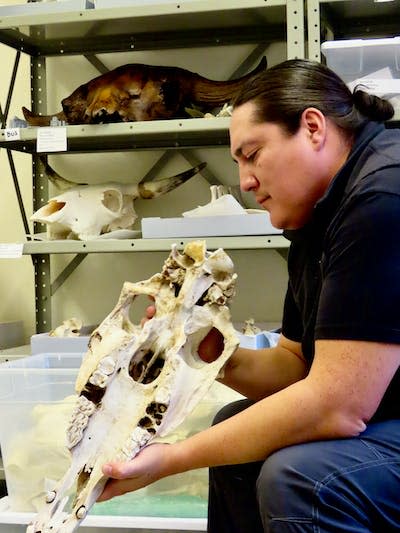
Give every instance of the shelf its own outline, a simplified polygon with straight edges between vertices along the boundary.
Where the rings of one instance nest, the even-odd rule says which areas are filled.
[[[84,56],[100,73],[108,69],[96,54],[217,47],[248,44],[252,50],[231,76],[240,76],[249,70],[257,59],[273,44],[286,44],[286,59],[305,57],[304,0],[169,0],[149,0],[126,7],[118,7],[118,3],[110,0],[109,7],[68,11],[64,4],[58,13],[54,4],[47,9],[44,2],[36,12],[34,3],[17,15],[0,16],[0,42],[16,50],[13,76],[10,84],[9,95],[11,99],[21,53],[29,54],[31,62],[31,108],[35,114],[48,114],[54,110],[47,110],[47,58],[76,55]],[[206,147],[229,146],[229,118],[207,119],[179,119],[143,122],[66,126],[67,149],[64,153],[98,153],[132,150],[167,150]],[[51,323],[51,305],[44,306],[43,302],[50,301],[53,294],[88,253],[137,252],[169,251],[175,241],[180,248],[194,238],[177,239],[154,239],[74,241],[26,241],[23,246],[23,254],[32,255],[35,269],[35,287],[37,332],[46,331],[47,324]],[[274,249],[284,258],[290,243],[281,235],[260,236],[214,237],[206,239],[209,250],[221,247],[231,250]],[[38,128],[28,127],[13,131],[19,139],[6,141],[6,130],[0,130],[0,148],[6,148],[16,189],[25,232],[30,232],[12,157],[12,150],[37,155]],[[47,194],[48,180],[38,165],[33,164],[34,204],[40,205]],[[50,280],[51,254],[77,254],[52,284]],[[206,62],[210,54],[206,51]]]
[[[198,237],[167,239],[135,239],[131,240],[125,239],[103,239],[87,241],[68,240],[46,241],[30,241],[23,244],[23,254],[27,255],[44,254],[76,254],[99,253],[124,252],[143,252],[170,251],[172,244],[176,243],[179,248],[194,240],[206,240],[208,249],[215,249],[222,247],[227,250],[262,249],[287,249],[289,245],[289,241],[281,235],[267,235],[263,236],[213,237],[202,238]]]
[[[129,7],[115,7],[67,12],[32,13],[16,16],[0,16],[0,41],[10,46],[34,56],[42,55],[47,56],[55,55],[82,54],[82,39],[85,39],[85,52],[90,53],[145,50],[169,48],[177,48],[216,45],[251,42],[258,43],[262,42],[267,43],[278,39],[286,41],[287,4],[286,0],[233,0],[195,0],[188,2],[168,2],[145,4]],[[291,4],[295,7],[297,3],[291,0]]]
[[[229,145],[229,135],[228,131],[230,119],[225,117],[205,119],[181,119],[107,124],[66,126],[67,134],[68,152],[92,152],[99,151],[104,152],[108,151],[167,148],[174,148]],[[20,139],[16,141],[5,141],[5,130],[0,130],[0,147],[30,153],[36,153],[36,143],[38,128],[34,127],[19,128]]]

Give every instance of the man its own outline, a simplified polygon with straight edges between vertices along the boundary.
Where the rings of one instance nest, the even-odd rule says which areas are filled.
[[[238,163],[241,189],[253,192],[259,204],[269,211],[272,223],[291,240],[288,264],[289,282],[284,308],[281,335],[277,347],[259,350],[238,349],[228,362],[222,382],[245,395],[249,400],[227,407],[217,418],[215,426],[174,445],[151,444],[129,463],[104,465],[103,472],[115,480],[108,482],[101,500],[136,489],[168,475],[205,466],[211,467],[209,533],[302,532],[387,532],[400,530],[398,495],[400,491],[400,318],[396,305],[400,298],[400,248],[397,235],[400,228],[400,132],[386,130],[380,123],[394,115],[392,105],[357,88],[353,94],[331,70],[318,63],[302,60],[290,60],[267,70],[248,82],[236,99],[230,127],[232,157]],[[199,354],[206,361],[218,357],[218,332],[212,331],[200,345]]]

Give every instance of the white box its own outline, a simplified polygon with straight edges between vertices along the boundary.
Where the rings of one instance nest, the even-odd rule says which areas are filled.
[[[282,231],[273,227],[270,221],[268,213],[238,215],[228,215],[201,217],[161,218],[157,217],[143,218],[141,222],[143,238],[194,237],[219,236],[258,235],[281,234]]]
[[[43,2],[36,2],[5,6],[0,6],[0,17],[15,16],[20,16],[29,15],[57,13],[78,11],[92,8],[94,7],[91,0],[57,0],[59,1]]]
[[[48,332],[46,333],[35,334],[31,336],[31,351],[32,355],[44,353],[53,353],[57,354],[62,353],[83,353],[87,351],[91,332],[95,329],[96,326],[83,326],[80,331],[81,335],[74,337],[64,337],[50,336]]]
[[[39,334],[35,334],[31,336],[31,351],[32,355],[44,353],[83,353],[87,351],[90,336],[68,337],[53,337],[46,333]]]
[[[139,7],[144,5],[163,4],[170,4],[175,6],[176,2],[173,0],[94,0],[94,7],[100,9],[104,8],[127,7]],[[195,1],[193,0],[179,0],[182,2]]]
[[[352,89],[358,84],[362,84],[370,92],[378,96],[383,96],[389,99],[394,98],[393,107],[400,107],[400,37],[381,39],[361,39],[337,41],[327,41],[321,44],[321,50],[326,59],[327,66],[337,73]]]

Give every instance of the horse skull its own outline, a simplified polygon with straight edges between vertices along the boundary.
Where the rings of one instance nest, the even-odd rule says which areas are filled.
[[[142,448],[156,437],[167,435],[179,425],[205,394],[230,356],[238,346],[238,339],[230,319],[228,304],[233,295],[236,278],[230,257],[221,249],[208,253],[202,240],[187,244],[182,255],[174,246],[161,272],[140,283],[125,282],[117,305],[93,333],[76,381],[77,403],[67,434],[67,440],[71,453],[71,466],[52,492],[48,493],[45,504],[32,524],[28,526],[27,533],[72,533],[83,519],[102,491],[106,481],[101,469],[103,464],[112,460],[127,461],[136,456]],[[156,315],[142,327],[132,324],[129,318],[129,306],[140,293],[155,298]],[[221,356],[214,362],[206,363],[198,356],[198,346],[212,328],[217,328],[225,339]]]

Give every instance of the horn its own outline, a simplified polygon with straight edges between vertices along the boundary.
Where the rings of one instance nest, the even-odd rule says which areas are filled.
[[[208,164],[204,162],[192,168],[174,176],[155,181],[151,181],[140,183],[138,186],[139,194],[140,198],[147,199],[151,199],[162,195],[172,190],[185,182],[204,168]]]
[[[49,126],[52,118],[54,117],[61,121],[67,121],[67,120],[65,115],[63,111],[53,115],[43,115],[35,114],[31,111],[25,107],[22,107],[22,111],[25,119],[30,126]]]
[[[55,187],[61,191],[64,191],[78,185],[87,185],[87,183],[78,183],[70,181],[64,178],[57,173],[48,163],[46,157],[40,155],[40,160],[44,166],[45,172],[48,178]]]
[[[195,103],[213,105],[215,106],[224,104],[225,102],[229,102],[235,95],[244,83],[260,72],[264,71],[267,67],[267,60],[265,55],[254,70],[244,76],[241,77],[234,80],[222,81],[213,81],[196,74],[194,79],[192,97]]]

